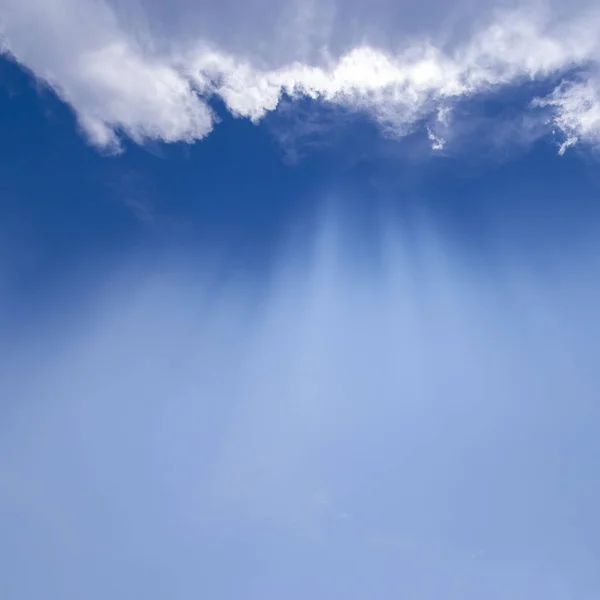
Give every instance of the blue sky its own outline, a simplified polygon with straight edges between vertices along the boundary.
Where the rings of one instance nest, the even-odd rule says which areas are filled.
[[[599,457],[600,239],[598,152],[600,140],[600,14],[592,2],[578,1],[568,15],[558,3],[376,2],[220,2],[105,0],[0,0],[0,597],[10,599],[258,599],[351,598],[589,600],[600,595]]]

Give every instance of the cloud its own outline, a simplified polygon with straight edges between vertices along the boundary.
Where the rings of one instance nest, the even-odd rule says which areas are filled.
[[[557,77],[574,68],[586,69],[600,59],[600,11],[582,2],[566,17],[553,5],[517,8],[498,3],[485,19],[479,11],[467,18],[468,3],[455,3],[445,9],[434,2],[410,3],[400,15],[386,0],[373,3],[352,2],[341,11],[332,3],[288,1],[273,9],[261,0],[243,4],[230,0],[218,6],[181,0],[171,4],[80,0],[1,0],[3,50],[53,88],[64,101],[70,104],[91,144],[116,149],[123,134],[138,143],[148,139],[191,142],[209,134],[216,122],[208,102],[218,97],[232,114],[257,122],[277,107],[282,96],[316,98],[339,107],[369,113],[389,135],[400,136],[412,130],[418,122],[440,111],[449,111],[460,101],[525,81]],[[557,111],[554,123],[570,139],[596,141],[598,104],[596,71],[591,69],[584,87],[560,85],[543,103]],[[437,134],[431,142],[439,147]],[[427,7],[436,17],[427,16]]]
[[[594,147],[600,146],[600,78],[589,76],[577,82],[565,82],[560,85],[547,97],[534,100],[534,105],[541,106],[549,106],[555,108],[555,114],[551,122],[561,131],[565,138],[559,148],[559,153],[563,154],[567,149],[581,140]]]
[[[166,142],[191,141],[204,137],[212,128],[211,110],[192,90],[189,82],[162,58],[153,56],[137,42],[131,33],[121,28],[113,11],[103,2],[75,2],[70,0],[45,2],[34,0],[23,3],[10,1],[2,3],[4,40],[5,47],[20,63],[53,88],[62,99],[74,108],[79,122],[92,143],[104,147],[117,146],[120,132],[137,142],[156,138]]]

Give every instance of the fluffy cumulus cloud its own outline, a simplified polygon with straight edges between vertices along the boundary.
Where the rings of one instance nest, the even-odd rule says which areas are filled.
[[[144,0],[0,0],[2,49],[54,89],[61,98],[73,107],[81,127],[94,145],[117,148],[123,134],[134,140],[191,141],[207,136],[216,123],[208,101],[218,97],[234,115],[257,121],[277,108],[282,96],[317,98],[325,102],[370,114],[389,134],[402,135],[423,119],[434,120],[442,114],[441,130],[447,129],[453,107],[460,101],[530,80],[558,79],[558,86],[549,96],[533,101],[529,110],[549,109],[563,149],[578,140],[596,145],[600,138],[598,61],[600,57],[600,9],[583,0],[567,13],[556,4],[498,2],[484,9],[467,0],[448,3],[411,1],[399,7],[388,0],[344,3],[285,0],[275,5],[264,0],[211,2]],[[434,148],[442,148],[443,138],[434,128],[428,130]],[[567,77],[577,71],[577,82]]]

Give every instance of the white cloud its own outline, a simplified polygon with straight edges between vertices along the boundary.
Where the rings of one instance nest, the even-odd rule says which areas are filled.
[[[439,136],[428,126],[427,131],[428,138],[431,143],[432,149],[436,151],[442,151],[446,143],[445,139],[443,137]]]
[[[600,81],[592,76],[577,82],[566,82],[557,87],[547,98],[536,99],[534,104],[541,106],[550,106],[555,108],[555,115],[552,121],[555,126],[562,131],[565,137],[559,148],[559,153],[563,154],[569,147],[581,140],[595,147],[600,146]]]
[[[576,67],[586,67],[600,59],[600,12],[580,5],[565,19],[554,8],[488,11],[492,19],[473,18],[468,27],[454,25],[449,28],[461,35],[449,36],[422,11],[413,15],[416,34],[405,19],[394,40],[385,21],[393,22],[391,5],[383,0],[369,5],[353,2],[343,16],[331,2],[318,6],[313,2],[287,1],[259,19],[264,2],[257,0],[244,7],[231,0],[216,8],[186,0],[177,0],[168,12],[162,3],[145,5],[129,0],[117,4],[88,0],[0,0],[4,49],[48,84],[75,109],[79,123],[93,144],[115,147],[123,134],[138,142],[147,139],[190,142],[208,135],[215,123],[206,100],[217,95],[233,114],[256,121],[277,108],[281,94],[310,97],[371,114],[389,134],[402,135],[423,118],[450,107],[459,100],[525,80],[546,78]],[[596,140],[599,108],[596,79],[592,75],[584,86],[560,86],[544,103],[556,109],[555,123],[569,139]],[[439,23],[446,22],[452,10],[439,8]]]

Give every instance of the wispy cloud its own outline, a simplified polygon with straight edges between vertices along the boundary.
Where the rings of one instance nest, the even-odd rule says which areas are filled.
[[[550,123],[563,133],[564,139],[560,144],[559,153],[563,154],[568,148],[581,140],[590,144],[594,147],[600,147],[600,79],[597,74],[582,77],[577,81],[567,81],[558,86],[549,96],[534,100],[534,105],[544,107],[554,107],[555,113]]]

